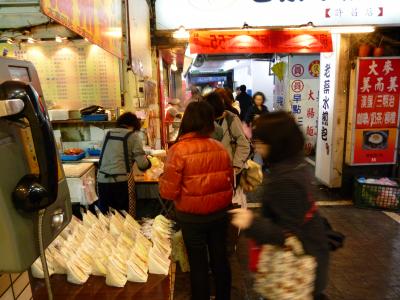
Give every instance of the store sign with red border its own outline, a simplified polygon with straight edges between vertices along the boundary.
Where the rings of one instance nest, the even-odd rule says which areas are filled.
[[[397,133],[397,129],[399,125],[400,72],[400,58],[396,57],[376,57],[372,58],[360,58],[358,62],[357,73],[356,97],[354,123],[353,164],[390,164],[395,163],[396,159]]]
[[[190,52],[200,54],[235,53],[309,53],[332,52],[332,42],[331,33],[324,31],[264,30],[235,30],[231,31],[227,30],[213,30],[209,31],[192,31],[190,35]]]
[[[41,0],[41,8],[44,14],[76,33],[86,38],[91,42],[101,47],[105,50],[122,59],[122,17],[121,19],[122,5],[120,0],[110,0],[105,2],[100,0],[71,1],[65,0]]]

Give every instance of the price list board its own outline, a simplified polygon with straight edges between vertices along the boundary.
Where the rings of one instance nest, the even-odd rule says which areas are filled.
[[[66,44],[60,44],[51,42],[47,42],[36,45],[22,45],[20,49],[14,48],[8,45],[9,56],[17,58],[31,61],[34,65],[38,73],[46,102],[57,104],[57,106],[68,109],[78,109],[92,105],[100,105],[107,108],[115,108],[120,102],[119,60],[97,46],[88,44],[83,42],[70,42]]]

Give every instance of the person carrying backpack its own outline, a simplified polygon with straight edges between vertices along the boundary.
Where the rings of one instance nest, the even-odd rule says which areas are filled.
[[[104,213],[108,211],[109,207],[120,210],[124,210],[128,211],[129,205],[128,178],[132,167],[135,161],[139,169],[144,171],[150,168],[151,164],[147,157],[143,148],[143,143],[139,131],[141,126],[140,121],[133,113],[128,112],[121,115],[117,120],[117,128],[109,130],[104,140],[99,164],[99,169],[97,177],[99,202],[100,209]]]
[[[231,112],[226,110],[224,104],[222,97],[216,92],[212,92],[206,96],[205,100],[213,107],[216,117],[215,121],[217,125],[212,137],[220,141],[224,146],[230,155],[235,172],[235,174],[239,174],[245,167],[250,154],[250,143],[244,133],[241,122],[238,116]]]

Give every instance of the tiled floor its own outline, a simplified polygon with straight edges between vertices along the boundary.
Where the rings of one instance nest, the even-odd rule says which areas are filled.
[[[347,237],[345,247],[332,254],[330,269],[330,280],[327,294],[331,300],[400,300],[400,224],[379,211],[364,210],[355,208],[351,206],[324,206],[319,209],[330,221],[334,228],[344,233]],[[231,259],[233,276],[232,300],[252,300],[256,298],[251,289],[250,275],[247,270],[246,240],[242,237],[239,243],[237,256]],[[177,272],[174,300],[183,300],[190,299],[190,286],[187,274]]]

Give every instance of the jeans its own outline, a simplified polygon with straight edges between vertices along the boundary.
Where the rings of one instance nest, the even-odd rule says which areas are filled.
[[[216,300],[229,300],[231,287],[231,272],[226,249],[227,247],[226,243],[228,220],[228,216],[213,221],[201,223],[196,223],[180,222],[184,242],[187,250],[190,267],[190,273],[192,293],[192,300],[210,300],[210,289],[208,272],[209,266],[208,253],[210,258],[210,264],[215,282],[216,290]]]

